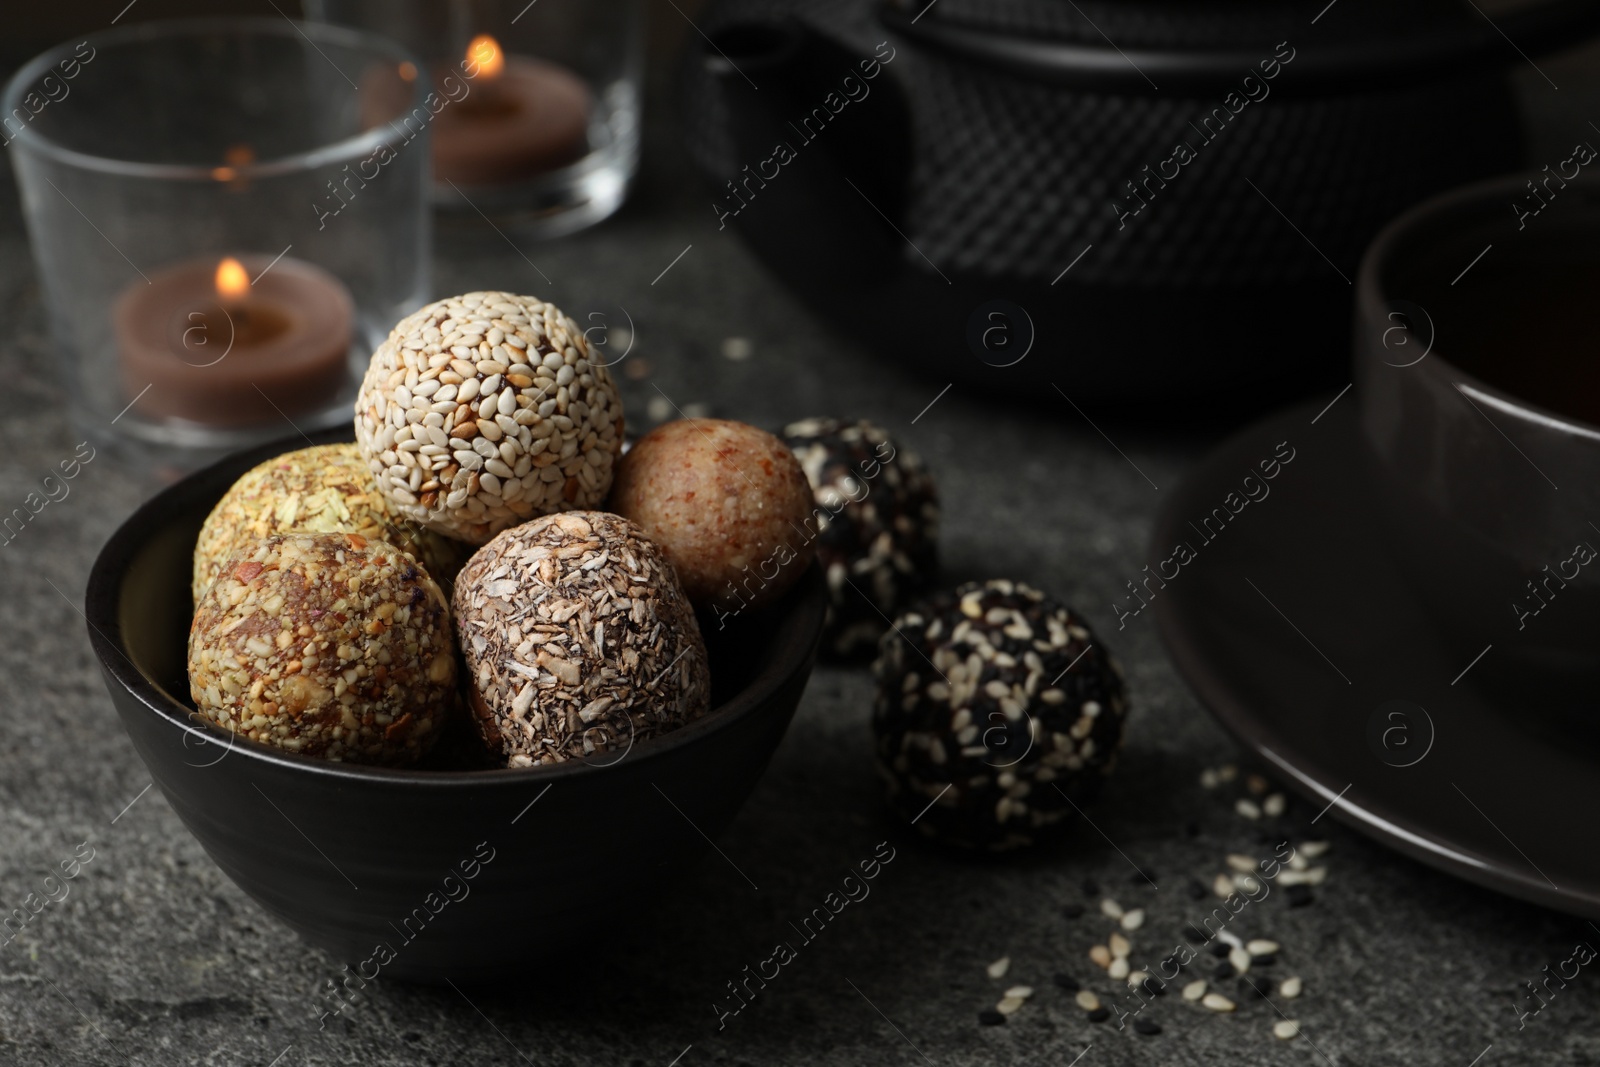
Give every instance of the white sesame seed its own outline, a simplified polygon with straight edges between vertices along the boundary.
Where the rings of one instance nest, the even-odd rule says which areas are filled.
[[[1121,934],[1113,932],[1107,941],[1112,957],[1125,958],[1131,953],[1131,942]]]
[[[1267,816],[1276,817],[1283,815],[1286,809],[1286,797],[1281,793],[1273,793],[1265,798],[1262,805],[1263,811]]]
[[[1118,919],[1122,917],[1124,913],[1122,908],[1119,903],[1112,899],[1106,898],[1101,901],[1100,908],[1101,912],[1106,916],[1113,919]]]
[[[1112,956],[1106,945],[1095,945],[1089,951],[1088,955],[1092,962],[1104,969],[1109,967],[1112,961]]]
[[[1245,974],[1249,970],[1252,960],[1251,954],[1242,948],[1234,948],[1229,951],[1228,961],[1239,974]]]
[[[1113,979],[1124,979],[1129,975],[1131,968],[1126,956],[1118,956],[1112,960],[1111,964],[1108,969],[1108,976]]]
[[[1021,1008],[1025,1002],[1022,998],[1007,996],[1000,1000],[996,1006],[996,1010],[1005,1015],[1009,1015],[1013,1014]]]
[[[1215,769],[1207,767],[1203,770],[1200,777],[1200,785],[1204,788],[1209,790],[1217,787],[1219,783],[1219,778]]]
[[[1297,1021],[1291,1020],[1280,1020],[1273,1027],[1273,1033],[1276,1038],[1283,1040],[1291,1040],[1299,1035],[1299,1025]]]
[[[1257,870],[1257,861],[1251,857],[1240,854],[1229,854],[1226,859],[1227,865],[1235,871],[1247,874],[1254,874]]]
[[[1262,813],[1259,805],[1247,798],[1239,798],[1235,804],[1235,811],[1243,817],[1252,820],[1260,819]]]
[[[1213,892],[1219,897],[1225,899],[1233,894],[1234,888],[1233,880],[1227,874],[1218,874],[1214,880],[1213,887]]]
[[[1031,986],[1023,985],[1015,985],[1005,990],[1004,997],[1026,999],[1034,996],[1034,990]]]
[[[1138,930],[1145,922],[1145,913],[1143,909],[1134,909],[1127,912],[1122,916],[1121,923],[1122,928],[1129,931]]]
[[[1091,1012],[1096,1010],[1101,1006],[1098,998],[1093,992],[1086,990],[1080,990],[1075,996],[1075,1001],[1079,1007],[1085,1011]]]
[[[1304,842],[1299,846],[1298,853],[1310,859],[1315,859],[1328,851],[1330,844],[1327,840],[1314,840]]]
[[[1301,994],[1303,986],[1302,979],[1298,976],[1292,976],[1283,980],[1279,987],[1279,995],[1285,999],[1294,999]]]
[[[998,979],[1004,976],[1007,972],[1010,966],[1011,961],[1008,955],[1007,957],[1002,957],[990,963],[986,969],[989,977],[993,979]]]
[[[1183,1000],[1192,1002],[1199,1000],[1205,995],[1206,989],[1206,982],[1203,980],[1195,980],[1185,985],[1181,993]]]
[[[1265,956],[1274,954],[1280,951],[1280,946],[1277,942],[1266,939],[1253,939],[1244,946],[1251,956]]]
[[[1204,1007],[1216,1012],[1233,1012],[1236,1008],[1235,1002],[1218,993],[1213,993],[1204,994],[1201,1002]]]

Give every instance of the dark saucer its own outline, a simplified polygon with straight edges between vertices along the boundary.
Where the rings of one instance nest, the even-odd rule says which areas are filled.
[[[1347,394],[1319,416],[1327,400],[1286,410],[1238,434],[1205,460],[1163,507],[1152,542],[1150,573],[1174,574],[1173,549],[1186,542],[1191,554],[1163,587],[1150,580],[1151,605],[1170,655],[1201,701],[1239,741],[1326,814],[1418,860],[1501,892],[1587,917],[1600,919],[1600,859],[1582,814],[1600,791],[1600,745],[1549,730],[1474,687],[1473,672],[1491,638],[1469,645],[1446,636],[1434,624],[1384,543],[1356,422],[1355,396]],[[1257,473],[1285,441],[1294,457],[1267,482]],[[1245,476],[1254,473],[1267,494],[1240,506]]]

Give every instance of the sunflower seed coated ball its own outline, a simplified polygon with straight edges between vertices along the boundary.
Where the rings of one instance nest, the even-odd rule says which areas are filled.
[[[191,695],[200,714],[227,729],[258,742],[335,761],[399,766],[413,763],[435,743],[455,705],[456,665],[447,608],[442,592],[418,562],[395,546],[351,533],[275,535],[249,545],[230,560],[199,602],[190,632],[188,662]]]
[[[469,552],[456,542],[399,516],[379,493],[367,465],[353,442],[310,447],[287,453],[260,464],[238,479],[207,517],[197,541],[194,557],[192,591],[196,604],[227,562],[241,546],[276,533],[303,532],[352,532],[397,546],[424,564],[431,576],[448,586]]]
[[[886,782],[890,806],[926,836],[960,846],[1000,851],[1027,846],[1061,831],[1079,807],[1089,803],[1114,768],[1122,737],[1126,704],[1121,670],[1082,620],[1065,605],[1021,583],[994,579],[934,595],[901,616],[883,637],[874,670],[877,690],[874,711],[877,767]]]
[[[381,491],[402,515],[440,532],[480,545],[500,530],[553,511],[596,506],[605,499],[623,440],[622,406],[614,383],[604,366],[590,364],[588,344],[580,328],[557,308],[532,297],[481,291],[436,302],[401,321],[374,354],[356,401],[355,436]]]
[[[867,421],[850,423],[815,417],[785,427],[784,441],[793,449],[813,489],[818,517],[817,555],[826,577],[831,602],[821,649],[827,654],[841,659],[870,656],[893,615],[935,578],[938,565],[937,538],[939,507],[936,486],[919,457],[893,440],[887,431]]]
[[[709,672],[706,649],[689,603],[665,554],[635,524],[612,513],[567,510],[501,532],[473,556],[458,578],[453,600],[472,711],[486,746],[515,768],[600,755],[603,763],[618,761],[632,746],[705,715],[709,704]]]

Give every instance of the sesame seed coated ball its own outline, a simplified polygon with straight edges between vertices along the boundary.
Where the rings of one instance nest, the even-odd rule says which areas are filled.
[[[436,740],[454,706],[456,667],[446,601],[421,564],[395,546],[352,533],[277,534],[248,545],[231,558],[200,600],[190,631],[188,662],[191,695],[201,715],[234,733],[293,752],[338,761],[399,766],[415,762]]]
[[[815,547],[826,577],[831,602],[821,649],[840,659],[871,655],[892,616],[934,579],[938,566],[937,539],[939,508],[936,486],[918,455],[898,445],[887,431],[867,421],[849,423],[827,418],[812,418],[785,427],[785,442],[793,449],[811,485],[822,516]]]
[[[664,423],[636,442],[621,460],[611,498],[610,509],[634,521],[665,551],[693,604],[713,611],[719,619],[772,602],[797,582],[814,556],[815,527],[810,486],[793,453],[779,438],[754,426],[723,419],[695,418]]]
[[[443,583],[450,583],[468,553],[457,543],[399,516],[378,492],[368,465],[352,442],[311,447],[287,453],[260,464],[239,478],[208,515],[197,541],[194,558],[192,591],[196,603],[239,547],[278,532],[355,532],[370,540],[381,540],[396,546],[424,564],[430,575]]]
[[[356,401],[355,435],[382,492],[402,515],[435,530],[479,545],[501,529],[556,510],[597,506],[605,499],[623,440],[622,404],[607,368],[589,362],[589,347],[581,329],[557,308],[532,297],[499,292],[477,292],[438,301],[403,319],[374,353]]]
[[[999,851],[1023,847],[1055,835],[1097,792],[1116,764],[1126,708],[1121,670],[1092,632],[1067,606],[1021,583],[995,579],[936,594],[903,614],[883,637],[874,670],[877,688],[873,719],[878,770],[886,780],[889,805],[926,836],[955,845]]]
[[[620,760],[633,745],[701,717],[709,706],[709,672],[706,650],[692,610],[664,553],[630,521],[606,512],[568,510],[501,532],[473,556],[457,579],[454,604],[472,711],[486,745],[514,767],[592,757],[601,765]]]

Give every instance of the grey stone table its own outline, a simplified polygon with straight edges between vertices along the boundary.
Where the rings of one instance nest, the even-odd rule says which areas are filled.
[[[723,232],[671,143],[657,133],[639,193],[615,220],[563,242],[515,247],[475,218],[441,227],[435,271],[439,293],[495,286],[541,293],[568,307],[619,301],[636,319],[635,378],[624,376],[630,419],[648,424],[653,396],[770,426],[818,412],[870,417],[900,434],[936,470],[947,506],[942,545],[951,578],[1012,575],[1059,593],[1097,622],[1128,670],[1133,700],[1124,764],[1092,818],[1059,852],[999,862],[956,859],[904,840],[884,813],[870,759],[870,683],[865,670],[818,668],[787,738],[746,809],[686,883],[668,890],[649,932],[593,956],[540,966],[526,986],[464,991],[379,984],[332,1026],[319,1030],[320,992],[340,964],[301,943],[223,877],[164,803],[114,718],[78,612],[97,547],[151,487],[103,454],[0,553],[0,914],[21,906],[60,862],[92,854],[64,898],[47,903],[0,951],[0,1064],[628,1064],[936,1064],[1301,1064],[1592,1064],[1600,1062],[1600,978],[1586,971],[1519,1028],[1515,990],[1597,933],[1581,921],[1496,897],[1399,857],[1328,821],[1331,876],[1309,908],[1267,899],[1248,930],[1283,943],[1277,973],[1302,976],[1305,994],[1281,1005],[1304,1025],[1304,1039],[1276,1041],[1266,1004],[1221,1017],[1169,994],[1143,1013],[1164,1028],[1156,1037],[1089,1021],[1050,976],[1092,973],[1084,952],[1110,930],[1082,882],[1148,913],[1136,954],[1159,958],[1198,909],[1184,891],[1191,876],[1210,882],[1228,852],[1263,850],[1223,796],[1199,787],[1202,769],[1237,759],[1234,748],[1172,671],[1147,615],[1117,633],[1109,606],[1138,560],[1155,508],[1212,440],[1129,425],[1106,426],[1126,459],[1071,409],[1018,409],[949,391],[899,371],[813,321]],[[74,448],[10,179],[0,189],[0,511],[10,511]],[[726,984],[756,962],[883,840],[898,849],[864,901],[850,906],[743,1010],[720,1025],[713,1003],[730,1006]],[[976,1016],[1014,982],[1036,986],[1034,998],[1004,1026],[979,1027]],[[748,338],[748,359],[725,358],[727,337]],[[1013,961],[1002,981],[984,969],[1002,955]],[[1090,913],[1070,920],[1063,908],[1086,901]]]

